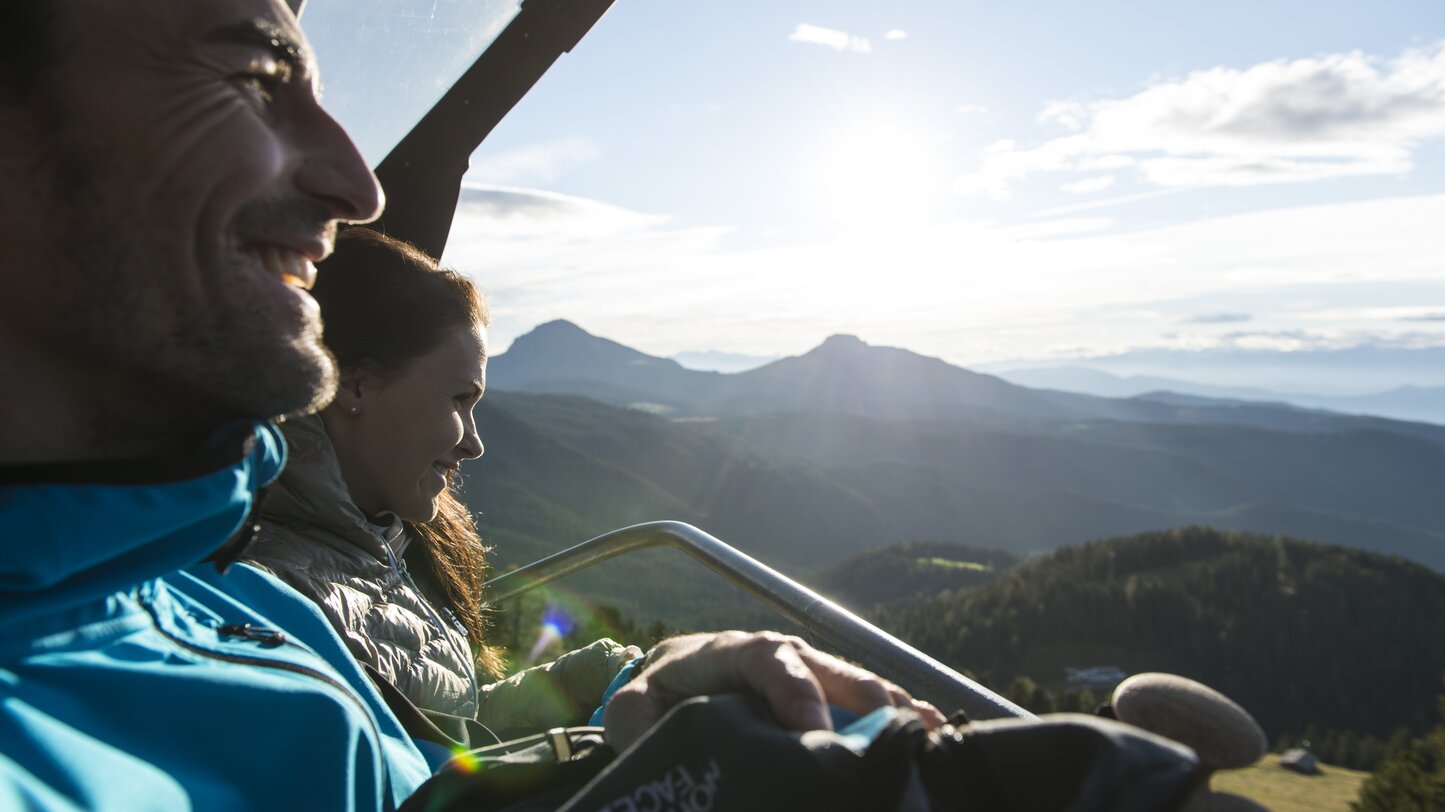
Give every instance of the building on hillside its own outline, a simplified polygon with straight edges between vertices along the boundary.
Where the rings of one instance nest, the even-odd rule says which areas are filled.
[[[1125,679],[1126,675],[1118,666],[1096,666],[1083,668],[1065,667],[1066,680],[1069,684],[1093,687],[1112,687]]]
[[[1318,758],[1305,748],[1293,748],[1288,750],[1281,756],[1280,761],[1281,766],[1299,773],[1309,775],[1316,775],[1320,773]]]

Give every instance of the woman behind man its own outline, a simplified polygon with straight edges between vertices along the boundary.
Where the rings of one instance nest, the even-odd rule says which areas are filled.
[[[640,651],[604,640],[501,682],[503,653],[486,643],[481,588],[487,569],[483,546],[471,517],[452,489],[459,463],[483,454],[472,413],[485,387],[487,309],[477,286],[459,273],[442,269],[416,249],[363,228],[345,231],[312,293],[322,308],[325,343],[336,356],[342,379],[335,401],[319,414],[283,424],[290,451],[287,467],[261,504],[261,532],[246,560],[277,575],[317,603],[353,653],[377,680],[393,686],[427,716],[472,718],[503,734],[585,722],[620,667]]]

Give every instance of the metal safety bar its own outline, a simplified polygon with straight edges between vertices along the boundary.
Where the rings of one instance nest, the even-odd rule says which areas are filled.
[[[606,560],[643,549],[666,547],[681,550],[859,664],[907,688],[914,696],[928,701],[947,713],[960,708],[972,719],[1019,717],[1036,718],[1029,712],[809,589],[695,527],[674,520],[641,524],[613,531],[486,582],[485,589],[491,602],[501,602]]]

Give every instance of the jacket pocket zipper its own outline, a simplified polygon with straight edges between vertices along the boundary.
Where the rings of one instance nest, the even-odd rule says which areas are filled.
[[[358,708],[366,719],[378,748],[377,757],[385,764],[384,743],[371,708],[344,683],[316,669],[295,663],[214,651],[186,640],[172,633],[163,626],[153,607],[145,605],[157,631],[168,640],[186,650],[203,657],[231,663],[280,670],[310,677],[332,687]],[[291,645],[320,657],[308,649],[286,638],[284,632],[252,626],[248,623],[222,626],[215,630],[220,634],[254,640],[267,647]],[[388,771],[387,784],[391,784]]]

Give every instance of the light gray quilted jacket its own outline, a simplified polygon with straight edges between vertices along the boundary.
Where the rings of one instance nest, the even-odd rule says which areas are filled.
[[[520,732],[585,723],[621,666],[641,651],[604,639],[498,682],[479,685],[471,652],[461,627],[427,601],[406,572],[402,556],[410,541],[399,520],[384,528],[371,524],[350,499],[334,450],[319,416],[285,422],[282,427],[290,453],[281,478],[271,486],[260,508],[261,532],[243,559],[274,574],[317,603],[359,661],[372,666],[420,709],[476,719],[496,732]]]
[[[359,661],[372,666],[419,708],[464,717],[475,717],[478,710],[478,683],[472,654],[461,627],[433,607],[421,594],[406,571],[402,556],[411,540],[396,517],[387,528],[372,524],[350,499],[336,456],[319,416],[284,423],[289,452],[285,472],[269,489],[260,508],[261,533],[243,555],[248,562],[270,571],[317,603]]]

